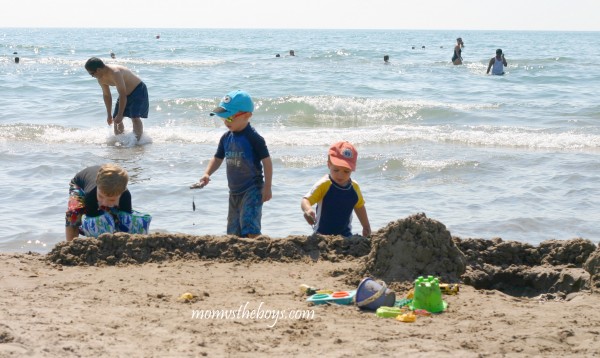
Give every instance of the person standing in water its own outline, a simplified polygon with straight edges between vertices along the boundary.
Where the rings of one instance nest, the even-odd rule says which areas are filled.
[[[452,59],[452,63],[455,65],[461,65],[462,63],[462,47],[464,47],[464,43],[462,39],[460,37],[456,39],[457,43],[454,48],[454,51]]]
[[[496,52],[496,56],[491,58],[487,69],[486,74],[490,74],[490,68],[492,71],[492,75],[504,75],[504,67],[507,67],[507,62],[501,49],[497,49]]]
[[[114,131],[115,135],[122,134],[124,130],[123,118],[127,117],[131,118],[133,126],[133,131],[138,141],[139,141],[143,133],[143,126],[141,118],[147,118],[149,110],[149,103],[147,87],[141,79],[125,66],[110,64],[106,66],[100,58],[92,57],[85,63],[85,68],[92,77],[96,78],[102,89],[104,101],[107,113],[107,123],[114,126]],[[112,113],[112,98],[110,86],[116,87],[118,94],[118,98]]]

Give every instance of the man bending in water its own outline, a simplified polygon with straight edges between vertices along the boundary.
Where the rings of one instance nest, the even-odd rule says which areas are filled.
[[[102,89],[104,102],[106,107],[107,115],[107,123],[114,126],[114,132],[116,135],[124,133],[123,117],[128,117],[132,119],[133,131],[138,141],[139,141],[143,133],[143,126],[141,118],[147,118],[149,110],[149,103],[147,87],[141,79],[130,70],[124,66],[111,64],[104,64],[102,60],[93,56],[85,63],[85,68],[92,77],[96,78]],[[115,86],[118,93],[118,97],[113,113],[112,108],[112,98],[110,86]]]

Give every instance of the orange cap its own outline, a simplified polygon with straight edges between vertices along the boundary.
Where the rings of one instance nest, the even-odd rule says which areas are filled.
[[[342,141],[336,143],[331,146],[328,153],[330,161],[333,165],[347,168],[355,172],[358,153],[352,144],[346,141]]]

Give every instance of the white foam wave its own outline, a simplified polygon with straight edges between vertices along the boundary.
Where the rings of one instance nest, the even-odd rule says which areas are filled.
[[[559,132],[526,128],[483,126],[433,126],[403,125],[342,128],[294,128],[276,125],[270,127],[255,125],[270,147],[307,146],[326,146],[336,141],[347,140],[359,145],[393,144],[417,142],[450,143],[462,145],[486,147],[506,147],[551,150],[598,150],[600,146],[600,134],[588,133],[585,129]],[[60,126],[18,125],[0,126],[0,141],[40,141],[46,143],[72,143],[131,146],[137,144],[135,137],[127,127],[125,134],[114,136],[111,127],[69,128]],[[171,143],[194,144],[216,144],[224,132],[225,128],[217,127],[210,128],[199,126],[150,126],[145,128],[141,144],[153,143],[158,144]]]
[[[104,59],[106,63],[113,64],[120,64],[128,66],[140,65],[166,67],[210,67],[224,63],[227,61],[220,59],[207,59],[203,60],[185,59],[178,58],[176,59],[160,59],[160,60],[123,57],[124,58],[110,59]],[[87,59],[71,59],[60,57],[47,56],[49,57],[27,58],[27,62],[30,64],[51,65],[60,65],[79,69],[83,68]],[[4,57],[3,62],[13,62],[13,57]]]
[[[485,147],[507,147],[554,150],[582,150],[591,149],[596,150],[600,148],[600,134],[577,133],[573,131],[557,133],[552,133],[535,130],[518,128],[478,127],[423,126],[406,126],[402,125],[379,128],[359,128],[347,130],[333,129],[321,129],[307,130],[299,132],[291,131],[283,133],[279,131],[275,133],[263,133],[268,143],[272,146],[303,145],[312,146],[327,145],[339,140],[347,140],[356,144],[365,144],[407,143],[418,141],[423,141],[439,143],[452,143]]]
[[[358,97],[320,96],[291,97],[286,100],[290,102],[305,103],[317,108],[321,112],[346,113],[353,115],[368,113],[378,113],[387,112],[394,113],[394,108],[400,108],[411,109],[436,108],[460,110],[466,111],[471,110],[493,109],[498,107],[498,104],[464,103],[460,102],[456,103],[418,99],[382,99]]]

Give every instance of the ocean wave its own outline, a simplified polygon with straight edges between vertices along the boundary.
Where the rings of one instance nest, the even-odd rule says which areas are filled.
[[[410,120],[434,120],[453,117],[457,113],[476,111],[495,110],[501,106],[497,103],[476,103],[448,102],[425,99],[390,99],[335,96],[289,96],[269,98],[254,97],[256,118],[262,123],[275,123],[287,126],[332,126],[337,128],[347,126],[398,123],[404,123]],[[195,116],[199,118],[206,117],[211,109],[217,104],[219,99],[211,98],[180,98],[161,101],[156,108],[163,112],[169,111],[175,115]]]
[[[453,126],[389,125],[380,127],[346,128],[342,130],[337,128],[319,128],[261,127],[259,131],[264,137],[270,147],[311,146],[325,146],[339,140],[348,140],[358,145],[397,144],[407,144],[417,142],[484,147],[501,147],[548,150],[584,150],[597,151],[600,147],[600,134],[590,134],[585,129],[560,132],[522,128],[514,128],[490,126]],[[135,144],[135,139],[130,131],[120,136],[114,136],[111,127],[75,128],[56,125],[13,124],[0,126],[0,139],[4,142],[78,143],[86,144],[131,146]],[[163,144],[216,144],[226,129],[219,127],[212,128],[187,126],[170,126],[149,126],[145,128],[146,143]]]

